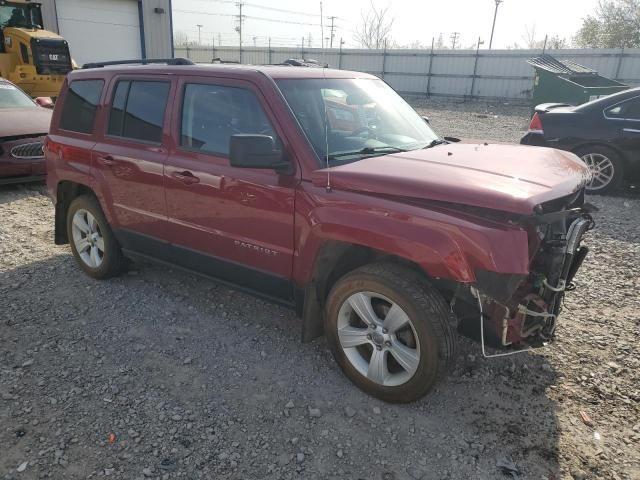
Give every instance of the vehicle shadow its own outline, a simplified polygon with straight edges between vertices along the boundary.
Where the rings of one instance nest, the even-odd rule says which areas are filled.
[[[387,405],[362,393],[347,380],[333,361],[323,339],[301,345],[299,321],[291,311],[187,273],[152,264],[134,264],[130,273],[108,281],[94,281],[80,272],[71,255],[57,255],[0,274],[0,336],[4,341],[3,363],[13,368],[11,375],[0,375],[0,390],[7,393],[10,423],[0,430],[0,443],[8,447],[0,461],[0,471],[14,471],[27,445],[36,452],[56,440],[56,425],[65,425],[62,436],[73,435],[77,443],[67,443],[65,453],[80,477],[111,464],[129,478],[140,464],[161,468],[160,462],[173,462],[187,454],[194,461],[173,466],[188,473],[206,467],[213,476],[226,474],[231,478],[285,477],[282,472],[304,469],[304,478],[420,479],[560,478],[557,405],[548,395],[556,380],[554,369],[539,353],[526,353],[502,358],[482,359],[478,345],[462,338],[458,364],[448,378],[424,399],[407,405]],[[36,473],[58,468],[47,456],[32,467]],[[116,432],[120,448],[105,448],[106,433]],[[236,472],[231,461],[235,456],[254,459]],[[27,434],[18,438],[13,431],[21,425],[29,425]],[[119,454],[135,444],[137,454],[128,458]],[[319,408],[319,415],[310,416],[309,407]],[[304,452],[305,461],[296,464],[299,452]],[[153,446],[162,437],[162,447]],[[18,408],[28,402],[30,409]]]

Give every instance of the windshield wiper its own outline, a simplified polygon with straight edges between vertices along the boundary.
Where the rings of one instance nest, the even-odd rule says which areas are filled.
[[[405,152],[409,150],[391,146],[381,146],[379,147],[365,147],[357,151],[340,152],[329,155],[329,159],[333,159],[347,156],[360,155],[364,155],[380,153],[396,153]]]
[[[434,140],[424,147],[422,148],[425,149],[435,147],[435,146],[448,143],[450,143],[443,139],[434,139]]]

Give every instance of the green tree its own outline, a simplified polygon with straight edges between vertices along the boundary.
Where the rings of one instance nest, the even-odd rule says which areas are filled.
[[[594,14],[583,19],[583,24],[575,38],[576,45],[583,48],[631,48],[640,47],[640,0],[601,0]]]

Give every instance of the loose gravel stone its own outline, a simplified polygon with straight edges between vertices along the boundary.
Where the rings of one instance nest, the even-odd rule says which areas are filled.
[[[317,418],[321,416],[321,412],[320,409],[316,408],[309,408],[309,415],[312,417]]]

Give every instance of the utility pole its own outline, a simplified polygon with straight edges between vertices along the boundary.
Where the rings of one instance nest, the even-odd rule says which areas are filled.
[[[321,29],[321,48],[324,49],[324,26],[323,19],[324,21],[323,12],[323,8],[322,1],[320,1],[320,9]]]
[[[222,34],[218,33],[218,45],[219,47],[222,46],[222,42],[221,35]]]
[[[494,33],[495,26],[497,15],[498,8],[499,6],[504,0],[494,0],[495,2],[495,8],[493,21],[490,38],[489,49],[490,50],[491,50]]]
[[[239,37],[239,51],[240,63],[242,63],[242,39],[243,41],[242,32],[243,16],[242,12],[243,4],[241,1],[236,4],[239,9],[239,14],[237,17],[238,21],[238,25],[236,28],[237,33],[238,31]]]
[[[461,32],[453,32],[450,37],[450,38],[452,42],[452,49],[455,49],[460,33]]]
[[[201,40],[201,28],[204,26],[200,24],[197,24],[198,32],[198,45],[200,46],[202,45]]]
[[[334,22],[336,18],[336,16],[330,16],[329,19],[331,20],[330,33],[330,48],[332,48],[334,36],[335,36],[335,27]]]

